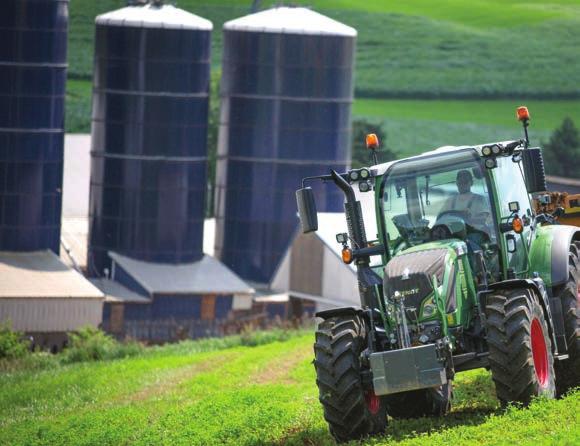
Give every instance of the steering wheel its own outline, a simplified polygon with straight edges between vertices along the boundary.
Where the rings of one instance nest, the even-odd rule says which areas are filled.
[[[453,238],[453,233],[451,229],[447,224],[443,223],[439,223],[434,225],[430,232],[430,240],[443,240]],[[467,217],[467,213],[465,211],[449,210],[443,212],[437,216],[436,222],[443,220],[445,216],[452,216],[460,218],[464,223]]]
[[[468,215],[466,211],[450,210],[448,210],[441,213],[437,216],[437,220],[439,220],[443,217],[447,215],[456,216],[461,218],[465,221],[467,219]]]
[[[443,240],[447,239],[452,238],[452,233],[450,229],[444,224],[437,224],[431,229],[430,234],[430,238],[433,240]]]

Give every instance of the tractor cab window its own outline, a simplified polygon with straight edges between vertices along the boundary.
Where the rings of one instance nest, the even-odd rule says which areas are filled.
[[[449,152],[434,156],[416,158],[394,164],[386,174],[383,181],[382,200],[386,237],[391,256],[411,246],[437,240],[458,239],[465,241],[470,250],[488,250],[490,245],[497,245],[497,238],[494,228],[487,181],[479,158],[473,150]]]
[[[512,231],[504,235],[507,244],[507,237],[515,237],[515,252],[507,252],[507,267],[512,269],[516,275],[525,274],[527,267],[527,256],[524,244],[529,245],[532,234],[530,223],[532,213],[530,199],[529,195],[526,189],[521,166],[513,161],[511,157],[503,157],[498,159],[498,167],[493,170],[494,180],[497,186],[500,206],[500,218],[502,222],[507,222],[510,217],[514,214],[509,208],[509,203],[517,202],[520,209],[517,213],[525,222],[524,230],[521,236]]]

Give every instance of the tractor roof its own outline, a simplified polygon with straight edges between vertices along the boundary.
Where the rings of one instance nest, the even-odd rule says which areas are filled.
[[[513,142],[511,141],[498,141],[500,142],[495,142],[469,146],[466,145],[462,146],[443,146],[427,152],[414,156],[391,161],[373,166],[372,165],[372,169],[376,171],[376,175],[381,175],[385,173],[389,167],[396,163],[413,159],[419,159],[424,157],[436,155],[462,151],[466,149],[475,149],[480,155],[482,147],[493,144],[498,144],[503,145]]]

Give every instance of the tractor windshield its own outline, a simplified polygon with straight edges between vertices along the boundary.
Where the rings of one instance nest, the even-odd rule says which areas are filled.
[[[470,249],[486,249],[491,245],[496,245],[497,239],[494,229],[488,187],[479,157],[474,150],[466,150],[406,160],[394,164],[384,176],[381,195],[385,236],[391,256],[406,248],[431,241],[455,238],[465,241]]]

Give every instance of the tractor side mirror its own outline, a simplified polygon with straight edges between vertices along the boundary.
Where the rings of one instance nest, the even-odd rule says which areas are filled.
[[[296,196],[298,211],[302,227],[302,231],[304,234],[317,231],[318,227],[317,213],[315,200],[313,191],[311,187],[306,187],[296,191]]]
[[[522,151],[522,159],[526,185],[528,193],[546,192],[547,188],[546,179],[543,156],[540,148],[530,148]]]

